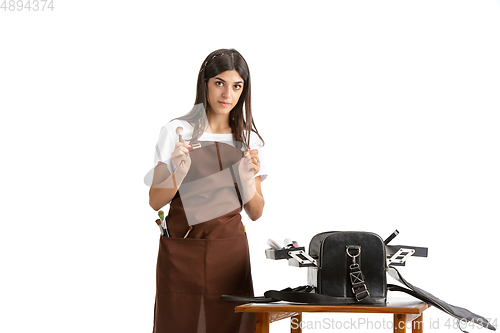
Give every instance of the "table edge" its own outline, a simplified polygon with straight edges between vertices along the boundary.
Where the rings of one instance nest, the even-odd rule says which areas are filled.
[[[406,307],[396,307],[376,305],[361,305],[357,304],[349,305],[324,305],[302,304],[276,304],[268,303],[264,305],[256,303],[251,303],[240,305],[235,307],[235,312],[261,312],[265,313],[280,312],[297,312],[301,313],[308,312],[340,312],[363,313],[386,313],[409,314],[421,314],[429,307],[427,303],[423,302],[415,302],[414,305]]]

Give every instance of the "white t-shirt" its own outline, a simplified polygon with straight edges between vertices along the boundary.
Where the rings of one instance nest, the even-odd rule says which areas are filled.
[[[179,139],[176,133],[177,126],[183,128],[182,138],[188,143],[193,133],[194,128],[187,121],[175,119],[162,126],[156,148],[154,163],[155,167],[160,161],[166,164],[170,172],[173,173],[176,168],[171,158],[171,155],[175,147],[175,144]],[[260,176],[262,182],[267,176],[267,170],[264,155],[264,147],[258,135],[251,131],[250,138],[250,149],[257,149],[260,163],[260,170],[254,177]],[[204,132],[198,140],[199,141],[212,141],[230,143],[234,143],[234,139],[232,134],[216,134]]]

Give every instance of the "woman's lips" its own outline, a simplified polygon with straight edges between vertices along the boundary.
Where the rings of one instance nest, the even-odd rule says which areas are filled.
[[[223,106],[229,106],[230,104],[231,103],[221,102],[219,100],[219,103]]]

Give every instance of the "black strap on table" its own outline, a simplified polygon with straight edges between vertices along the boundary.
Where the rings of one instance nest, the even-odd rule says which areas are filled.
[[[406,293],[427,303],[454,317],[461,322],[466,321],[472,322],[491,330],[497,330],[494,326],[490,324],[487,319],[468,310],[467,309],[452,305],[440,299],[426,291],[411,284],[403,278],[399,271],[394,266],[389,266],[388,273],[397,281],[403,285],[403,286],[388,284],[388,290],[393,291],[397,291]],[[458,327],[463,331],[460,326]]]
[[[303,292],[293,291],[288,288],[280,291],[270,290],[264,293],[265,297],[277,300],[277,301],[281,300],[285,301],[303,303],[315,304],[332,305],[343,305],[359,303],[364,304],[372,304],[374,303],[373,299],[369,296],[365,297],[358,301],[353,298],[352,297],[352,301],[348,299],[342,299],[324,294],[320,294],[308,292]],[[306,287],[312,287],[310,286],[303,286]]]

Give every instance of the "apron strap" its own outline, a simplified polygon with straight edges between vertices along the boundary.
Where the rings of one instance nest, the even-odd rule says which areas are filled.
[[[238,183],[236,176],[232,167],[229,167],[230,172],[233,180],[234,185],[237,195],[240,205],[240,213],[243,209],[243,202],[241,194],[239,190]],[[223,171],[222,161],[221,159],[219,147],[219,143],[215,141],[214,144],[215,142],[217,152],[219,165],[221,171]]]

